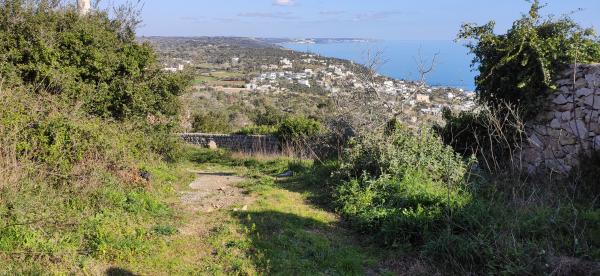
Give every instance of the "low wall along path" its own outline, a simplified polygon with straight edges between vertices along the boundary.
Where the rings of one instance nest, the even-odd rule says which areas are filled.
[[[281,152],[281,145],[278,138],[274,136],[258,135],[238,135],[216,134],[194,133],[184,133],[179,136],[187,143],[204,147],[218,148],[222,148],[234,151],[238,151],[256,153],[277,153]]]

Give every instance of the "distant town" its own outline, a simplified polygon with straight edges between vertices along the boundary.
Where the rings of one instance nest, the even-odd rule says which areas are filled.
[[[447,87],[433,87],[420,82],[401,80],[379,75],[374,78],[364,78],[362,73],[366,67],[350,61],[320,56],[316,54],[298,52],[285,49],[274,43],[282,43],[288,40],[244,38],[163,38],[155,37],[145,39],[154,44],[161,54],[164,70],[175,72],[190,69],[196,77],[196,89],[200,91],[208,89],[225,93],[255,93],[273,96],[296,93],[306,93],[323,97],[335,97],[343,93],[351,93],[356,89],[372,88],[383,97],[386,106],[395,107],[402,106],[403,118],[409,123],[422,123],[424,119],[438,121],[444,108],[459,111],[468,111],[475,108],[474,94],[462,89]],[[325,43],[333,40],[321,39],[304,39],[305,43]]]

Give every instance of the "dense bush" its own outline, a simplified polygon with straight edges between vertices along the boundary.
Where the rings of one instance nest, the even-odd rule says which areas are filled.
[[[277,135],[283,140],[286,141],[293,141],[302,138],[307,138],[315,135],[319,133],[322,129],[321,124],[316,120],[303,117],[287,117],[278,127]]]
[[[568,64],[596,62],[600,61],[600,42],[592,29],[583,29],[568,17],[556,18],[542,18],[539,13],[541,8],[539,1],[535,0],[528,15],[516,21],[506,34],[494,34],[495,22],[490,22],[480,26],[469,24],[464,24],[458,38],[467,40],[467,46],[474,55],[473,66],[478,68],[479,74],[476,78],[477,92],[480,100],[493,106],[505,102],[523,107],[526,120],[530,118],[540,110],[541,99],[554,87],[553,78],[567,68]]]
[[[229,119],[228,115],[223,112],[215,111],[211,111],[203,113],[195,114],[192,120],[192,129],[194,132],[211,133],[227,133],[231,132],[231,128],[229,123]]]
[[[443,117],[445,122],[445,126],[435,126],[436,131],[441,137],[445,144],[449,145],[457,152],[461,154],[465,157],[475,157],[479,161],[479,165],[487,170],[503,170],[519,163],[515,158],[525,138],[524,125],[520,114],[517,109],[509,106],[501,106],[491,107],[483,106],[474,112],[462,112],[455,114],[446,108],[443,112]]]
[[[573,169],[571,177],[576,185],[575,186],[578,196],[596,203],[597,206],[600,207],[600,202],[598,202],[600,195],[600,151],[596,151],[588,155],[581,156],[579,162],[579,166]]]
[[[136,42],[135,34],[129,25],[120,20],[110,19],[105,12],[93,12],[88,16],[80,17],[74,9],[59,8],[47,1],[42,1],[37,5],[30,5],[21,0],[0,1],[0,74],[4,83],[13,86],[23,84],[32,87],[36,92],[60,95],[62,100],[83,105],[88,113],[107,118],[124,119],[134,117],[145,118],[148,114],[170,116],[176,115],[179,110],[178,95],[182,93],[190,79],[183,75],[163,72],[158,66],[153,49],[147,44],[140,44]]]
[[[350,148],[343,159],[340,172],[344,177],[359,178],[365,175],[376,177],[383,175],[401,176],[412,170],[423,172],[425,176],[436,182],[447,182],[454,186],[461,183],[467,167],[462,158],[449,147],[443,144],[439,137],[433,131],[424,129],[416,133],[402,126],[398,126],[391,132],[384,136],[370,135],[350,143]]]
[[[110,263],[127,262],[159,249],[162,239],[151,230],[157,225],[169,225],[172,221],[172,210],[162,201],[172,193],[172,185],[184,175],[163,162],[176,160],[180,152],[178,139],[171,134],[179,107],[177,95],[185,89],[186,81],[183,75],[166,74],[157,67],[152,49],[135,41],[135,34],[120,20],[110,19],[106,13],[96,12],[81,18],[74,10],[54,5],[63,1],[29,1],[9,0],[0,2],[0,248],[1,274],[57,274],[66,273],[85,274],[88,260]]]
[[[468,165],[450,148],[443,145],[439,138],[429,131],[423,131],[418,135],[399,126],[386,137],[376,138],[363,138],[353,143],[342,161],[337,174],[343,180],[335,190],[335,201],[341,214],[348,218],[354,227],[361,231],[375,236],[376,240],[392,246],[400,246],[423,245],[428,234],[440,231],[443,227],[445,218],[454,210],[464,207],[471,199],[464,189],[463,182]]]
[[[242,129],[236,132],[236,134],[245,135],[271,135],[276,134],[278,130],[277,126],[265,125],[253,125],[251,126],[243,127]]]

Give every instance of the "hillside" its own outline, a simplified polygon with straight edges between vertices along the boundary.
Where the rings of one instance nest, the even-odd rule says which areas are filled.
[[[530,10],[503,33],[497,33],[493,21],[483,25],[463,24],[458,35],[475,57],[472,67],[478,70],[476,94],[378,75],[375,62],[364,64],[287,50],[274,44],[289,40],[234,37],[136,37],[137,13],[126,6],[83,12],[65,1],[0,0],[0,275],[515,275],[600,275],[600,39],[592,29],[584,29],[568,17],[542,17],[540,1],[532,1]],[[201,145],[184,144],[185,137],[213,137]],[[239,142],[230,148],[215,136],[236,143],[230,134],[254,145]],[[291,7],[293,2],[277,1],[274,8]],[[333,42],[329,39],[305,39],[304,43]],[[266,140],[273,146],[260,148]]]

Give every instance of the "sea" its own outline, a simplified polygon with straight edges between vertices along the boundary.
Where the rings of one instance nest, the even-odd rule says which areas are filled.
[[[382,62],[377,69],[380,74],[397,79],[408,80],[419,80],[419,75],[417,60],[422,60],[422,64],[429,66],[433,58],[437,54],[435,69],[426,76],[425,82],[431,86],[453,87],[471,91],[475,88],[474,79],[477,73],[470,67],[473,57],[463,44],[452,41],[371,41],[369,42],[341,42],[308,44],[298,43],[285,43],[279,44],[288,49],[316,54],[323,56],[350,60],[358,63],[365,64],[369,62],[369,55],[380,53]]]

